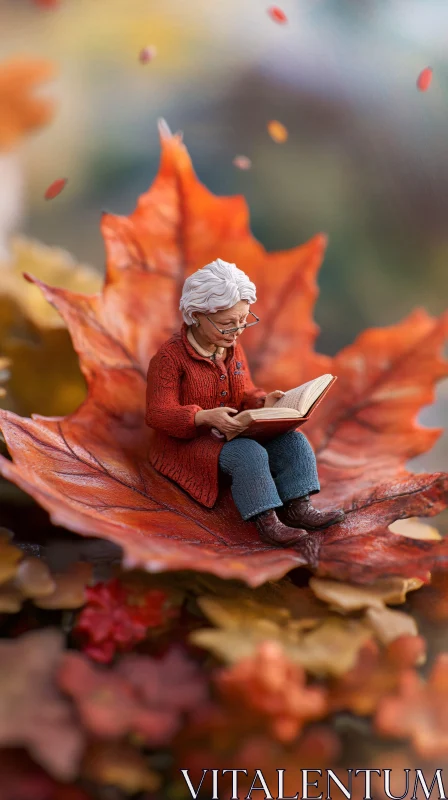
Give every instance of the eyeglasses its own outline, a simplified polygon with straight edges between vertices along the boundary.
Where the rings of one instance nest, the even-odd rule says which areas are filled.
[[[213,326],[223,335],[233,333],[241,329],[246,329],[244,328],[250,327],[257,324],[260,320],[252,311],[248,313],[255,317],[255,322],[247,323],[241,326],[229,329],[223,330],[217,327],[215,323],[207,316],[206,317],[208,321],[210,321]]]

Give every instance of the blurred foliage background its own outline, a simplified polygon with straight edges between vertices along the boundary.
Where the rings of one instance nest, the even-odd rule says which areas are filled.
[[[448,144],[446,134],[448,119],[448,5],[436,0],[281,0],[289,23],[281,26],[270,19],[265,0],[69,0],[44,9],[37,0],[0,0],[0,58],[22,56],[48,59],[56,64],[57,76],[44,91],[57,101],[52,123],[19,143],[13,155],[19,162],[22,181],[10,180],[9,200],[0,199],[0,223],[49,245],[67,249],[76,261],[102,272],[104,255],[99,229],[101,209],[128,214],[155,175],[160,155],[156,121],[163,115],[173,130],[181,129],[200,178],[216,194],[244,193],[250,206],[253,232],[269,250],[292,247],[322,230],[329,235],[329,246],[320,277],[321,292],[315,315],[321,329],[318,348],[332,354],[367,327],[392,324],[420,304],[436,315],[446,307],[448,294],[448,195]],[[447,383],[439,389],[437,406],[422,413],[424,424],[444,425],[448,418]],[[415,463],[417,468],[443,469],[448,460],[447,436],[429,454]],[[284,144],[273,143],[265,127],[272,118],[284,123],[290,135]],[[51,203],[44,200],[45,188],[61,175],[69,178],[65,191]],[[426,94],[416,90],[417,75],[428,64],[434,68],[433,84]],[[144,46],[156,47],[156,58],[143,66],[137,55]],[[240,153],[253,161],[249,171],[237,170],[231,161]]]

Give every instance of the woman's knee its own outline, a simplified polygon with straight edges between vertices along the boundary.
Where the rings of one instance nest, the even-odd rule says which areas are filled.
[[[268,464],[268,455],[266,450],[261,444],[254,440],[247,438],[236,438],[224,444],[219,457],[219,466],[226,472],[233,472],[239,469],[245,469],[249,463],[251,470],[256,470],[258,466],[263,470]]]

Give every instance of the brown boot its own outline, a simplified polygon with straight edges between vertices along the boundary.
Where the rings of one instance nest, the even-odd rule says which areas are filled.
[[[265,543],[284,546],[292,546],[309,538],[309,534],[304,530],[290,528],[282,524],[278,518],[274,509],[270,509],[262,512],[251,519],[257,527],[260,537]]]
[[[326,512],[320,511],[313,506],[308,495],[304,497],[292,499],[279,509],[278,515],[283,524],[290,527],[300,529],[304,528],[311,531],[325,528],[340,522],[344,519],[345,514],[342,509]]]

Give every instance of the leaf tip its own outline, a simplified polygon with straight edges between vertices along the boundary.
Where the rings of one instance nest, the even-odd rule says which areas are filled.
[[[158,128],[161,139],[168,139],[172,138],[172,133],[165,119],[161,117],[161,118],[158,119]]]

